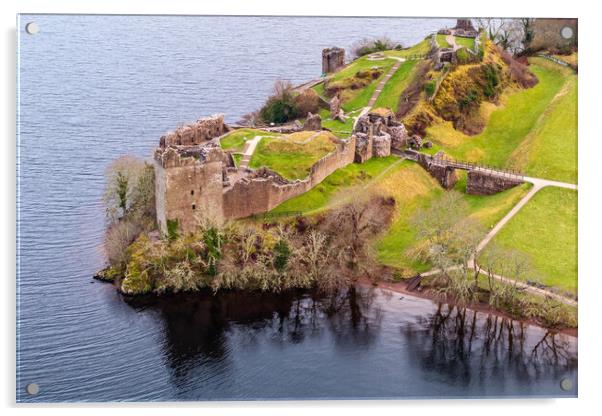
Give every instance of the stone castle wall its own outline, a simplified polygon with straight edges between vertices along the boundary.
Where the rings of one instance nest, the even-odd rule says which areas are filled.
[[[255,214],[267,212],[287,200],[309,191],[337,169],[344,167],[353,162],[355,151],[355,138],[351,137],[348,141],[340,143],[335,151],[325,156],[312,166],[310,173],[306,179],[287,183],[276,175],[269,177],[246,178],[237,182],[223,193],[223,215],[225,219],[243,218]]]
[[[469,171],[467,177],[467,183],[466,190],[468,194],[477,195],[490,195],[498,193],[521,184],[523,181],[515,177],[507,177],[499,175],[494,175],[489,173],[477,171]]]
[[[443,164],[434,163],[429,155],[417,152],[412,152],[420,166],[421,166],[434,178],[438,181],[443,188],[450,189],[454,187],[458,180],[456,172],[454,168]]]
[[[217,114],[212,116],[198,119],[196,122],[178,128],[174,131],[168,133],[160,138],[160,146],[164,148],[170,146],[177,146],[198,145],[224,134],[229,130],[224,121],[224,114]]]
[[[155,164],[156,202],[157,220],[160,230],[165,233],[167,232],[167,220],[177,220],[180,230],[187,231],[196,228],[199,217],[206,216],[221,222],[223,217],[222,198],[222,191],[223,159],[221,150],[217,149],[210,151],[202,162],[192,157],[182,157],[172,148],[168,148],[164,153],[155,153]]]

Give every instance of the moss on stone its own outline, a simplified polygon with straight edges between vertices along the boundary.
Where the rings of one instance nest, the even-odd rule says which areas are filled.
[[[121,290],[124,294],[133,295],[139,295],[149,293],[153,290],[153,280],[148,270],[149,266],[148,261],[149,257],[150,241],[146,234],[142,234],[127,249],[129,261],[128,261],[124,278],[121,284]]]

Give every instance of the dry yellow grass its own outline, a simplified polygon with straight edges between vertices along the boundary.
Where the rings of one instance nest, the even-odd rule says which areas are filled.
[[[454,129],[452,123],[448,121],[431,125],[426,131],[428,140],[446,147],[456,147],[465,141],[470,139],[470,137],[459,131]]]
[[[370,111],[370,112],[381,116],[384,117],[392,116],[393,114],[390,108],[378,107],[371,110]]]
[[[553,55],[553,56],[570,64],[576,66],[578,63],[578,53],[576,52],[571,53],[573,54],[567,55]]]
[[[396,201],[399,209],[395,215],[399,216],[405,205],[419,197],[429,194],[435,188],[439,187],[437,181],[429,175],[417,164],[412,165],[406,165],[391,171],[377,182],[372,189],[373,192],[388,197],[393,197]]]

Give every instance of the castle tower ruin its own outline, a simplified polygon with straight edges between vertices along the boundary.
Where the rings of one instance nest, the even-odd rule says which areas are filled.
[[[160,138],[160,145],[154,152],[155,172],[155,191],[157,223],[161,232],[167,233],[169,221],[175,223],[180,231],[186,232],[194,230],[201,218],[207,218],[220,223],[223,219],[223,203],[224,171],[233,163],[228,156],[213,139],[225,133],[228,129],[224,122],[223,114],[203,118],[192,124],[180,128]]]
[[[322,51],[322,73],[324,74],[333,73],[337,71],[345,65],[345,50],[337,47],[327,48]]]

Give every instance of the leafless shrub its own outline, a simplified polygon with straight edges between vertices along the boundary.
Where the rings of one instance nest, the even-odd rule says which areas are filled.
[[[110,265],[118,267],[118,268],[123,266],[127,260],[127,249],[132,242],[137,238],[141,231],[140,227],[136,223],[129,221],[120,221],[110,225],[105,235],[105,251]]]
[[[508,66],[510,77],[513,82],[515,82],[523,88],[530,88],[538,83],[538,79],[533,73],[529,71],[528,66],[520,62],[512,56],[509,52],[504,50],[500,50],[500,54],[502,59]]]
[[[402,44],[393,42],[392,40],[385,36],[373,39],[365,38],[355,43],[351,48],[353,56],[357,58],[365,55],[373,53],[382,51],[395,49],[400,50],[404,48]]]
[[[245,126],[251,127],[255,126],[259,123],[260,119],[260,115],[258,110],[243,115],[239,121],[236,123]]]
[[[318,112],[320,108],[320,98],[316,92],[309,88],[306,89],[295,98],[294,102],[297,110],[297,114],[301,117],[305,117],[310,112],[314,114]]]

